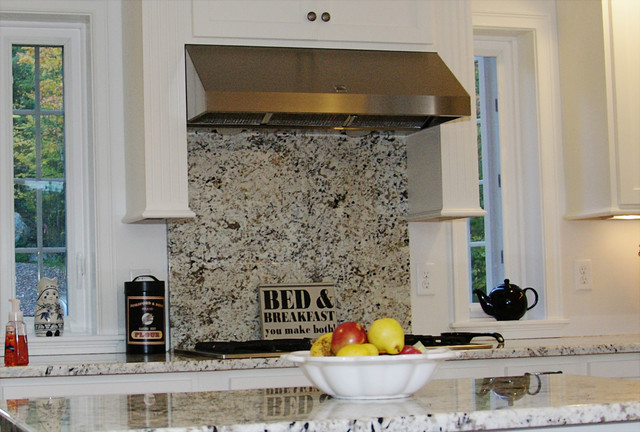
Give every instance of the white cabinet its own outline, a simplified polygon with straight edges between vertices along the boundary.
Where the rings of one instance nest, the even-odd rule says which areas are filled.
[[[637,54],[637,45],[640,40],[640,3],[636,0],[603,0],[595,2],[586,2],[579,0],[564,0],[558,3],[558,32],[562,105],[564,153],[567,184],[567,217],[571,219],[599,218],[628,214],[640,215],[640,78],[640,58]]]
[[[103,394],[148,393],[183,392],[212,391],[310,386],[311,384],[298,368],[274,368],[272,369],[254,369],[219,371],[182,372],[87,376],[49,377],[3,378],[0,382],[0,399],[16,399],[34,397],[52,397]]]
[[[263,40],[268,39],[319,41],[362,42],[429,45],[433,43],[433,2],[429,0],[322,0],[312,1],[290,0],[193,0],[192,9],[193,37],[206,37]]]
[[[354,43],[389,49],[409,46],[418,50],[428,50],[433,38],[432,1],[409,0],[405,1],[344,0],[340,1],[193,0],[193,4],[178,0],[129,0],[122,3],[123,35],[123,63],[127,206],[124,222],[133,222],[194,217],[188,202],[188,178],[184,43],[231,43],[248,45],[271,39],[273,44],[294,46],[301,41],[332,41],[336,47],[353,47]],[[309,12],[316,12],[316,20],[310,21],[308,17]],[[324,12],[330,14],[326,21],[322,18]]]
[[[88,376],[46,377],[4,378],[0,381],[0,399],[16,399],[32,397],[48,397],[102,394],[185,392],[233,390],[311,386],[310,382],[303,374],[299,368],[271,368],[269,369],[248,369],[213,371],[135,374]],[[464,378],[481,378],[495,376],[519,376],[525,373],[560,372],[567,374],[640,379],[640,353],[624,353],[618,354],[523,358],[467,360],[448,361],[443,363],[435,375],[435,379]]]
[[[528,373],[551,373],[560,372],[566,374],[619,378],[640,379],[640,353],[622,353],[620,354],[582,355],[570,356],[495,359],[466,360],[448,361],[442,364],[436,374],[436,379],[459,378],[481,378],[495,376],[518,376]]]
[[[587,363],[587,374],[591,376],[595,376],[615,378],[627,378],[640,379],[640,355],[628,355],[619,358],[608,356],[598,356]]]
[[[148,1],[133,0],[122,2],[123,31],[124,107],[126,161],[127,211],[123,221],[128,222],[158,219],[192,217],[193,213],[188,207],[186,132],[186,114],[184,44],[177,22],[178,18],[172,9],[177,5],[167,0]]]
[[[63,377],[29,378],[5,378],[0,384],[0,399],[17,399],[33,397],[54,397],[101,394],[146,393],[183,392],[194,390],[192,379],[188,374],[140,374],[136,375],[85,376]],[[225,384],[220,384],[221,389],[225,389]]]

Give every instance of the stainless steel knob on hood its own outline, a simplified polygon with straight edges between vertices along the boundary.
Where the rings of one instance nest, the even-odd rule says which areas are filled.
[[[327,22],[331,19],[331,15],[327,12],[323,12],[321,16],[321,18],[323,22]]]
[[[312,22],[316,20],[317,16],[315,12],[311,11],[307,13],[307,19]]]

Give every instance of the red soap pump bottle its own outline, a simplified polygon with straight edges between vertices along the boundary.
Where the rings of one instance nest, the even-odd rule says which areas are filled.
[[[8,322],[6,326],[5,341],[5,349],[4,362],[5,366],[21,366],[28,365],[29,359],[26,326],[23,320],[23,314],[20,308],[20,300],[16,299],[9,299],[12,305]]]

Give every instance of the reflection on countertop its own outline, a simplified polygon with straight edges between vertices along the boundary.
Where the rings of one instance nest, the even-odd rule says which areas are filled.
[[[409,398],[377,401],[347,401],[332,398],[311,387],[239,391],[114,395],[9,400],[0,402],[4,415],[19,426],[11,430],[26,431],[126,431],[159,428],[175,431],[213,430],[236,431],[325,431],[372,430],[400,431],[489,430],[597,423],[604,427],[613,422],[632,422],[629,426],[638,427],[640,419],[640,381],[575,376],[558,374],[534,376],[521,380],[513,376],[517,397],[505,397],[506,381],[490,387],[485,379],[434,380]],[[620,423],[615,423],[612,430],[623,430]],[[0,426],[7,427],[7,419],[1,419]],[[522,392],[524,383],[527,391]]]
[[[220,360],[199,356],[191,356],[169,352],[150,356],[118,354],[102,354],[51,356],[31,356],[29,366],[15,367],[0,367],[0,378],[109,375],[152,373],[187,372],[294,367],[290,362],[276,358],[264,358]],[[562,356],[604,354],[631,353],[640,352],[640,334],[627,335],[507,340],[504,347],[491,349],[467,350],[456,351],[456,360],[493,359]]]

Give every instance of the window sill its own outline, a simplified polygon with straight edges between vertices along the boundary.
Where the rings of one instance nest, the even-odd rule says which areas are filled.
[[[77,336],[64,334],[63,336],[57,337],[44,337],[28,336],[28,346],[30,356],[66,354],[101,354],[120,353],[125,352],[125,344],[123,335],[102,336]]]
[[[517,321],[498,321],[492,318],[484,318],[465,321],[451,322],[449,327],[455,331],[486,332],[499,332],[506,338],[515,338],[522,339],[546,337],[554,337],[563,336],[562,330],[570,323],[568,319],[525,320]]]

